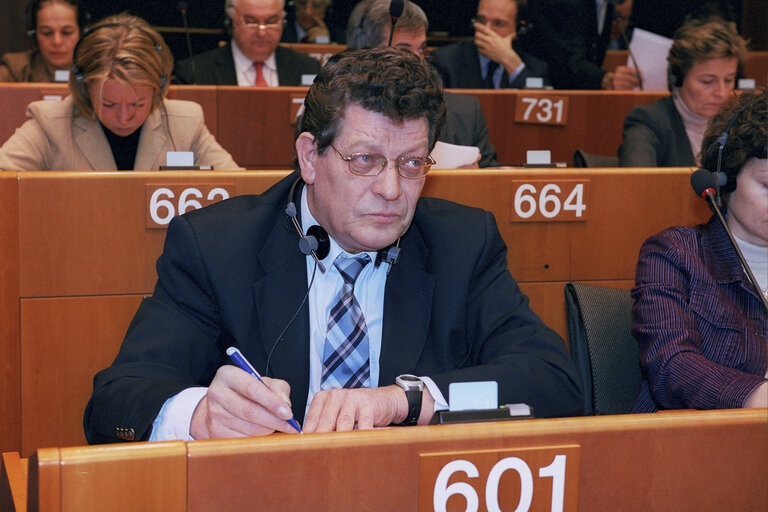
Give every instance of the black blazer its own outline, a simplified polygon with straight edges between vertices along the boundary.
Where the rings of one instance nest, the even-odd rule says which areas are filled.
[[[230,44],[225,45],[177,62],[174,71],[177,82],[183,84],[212,85],[237,85],[237,78]],[[284,86],[296,86],[301,85],[301,77],[305,74],[318,74],[321,65],[316,59],[284,47],[278,46],[275,51],[279,85]]]
[[[479,58],[478,49],[473,41],[467,40],[441,47],[432,53],[431,61],[441,75],[445,88],[485,88]],[[546,86],[549,82],[549,72],[548,65],[543,61],[524,52],[518,51],[519,55],[525,64],[524,68],[510,84],[507,75],[504,71],[501,88],[524,88],[527,77],[542,77]]]
[[[619,158],[619,165],[625,167],[669,167],[692,166],[696,164],[690,143],[682,119],[675,106],[672,95],[658,100],[650,104],[638,106],[631,110],[625,119],[623,131],[623,140],[618,152]]]
[[[89,443],[119,442],[115,428],[134,428],[136,441],[148,439],[153,421],[166,400],[187,387],[209,385],[218,367],[228,363],[225,348],[237,345],[258,370],[264,370],[268,356],[282,330],[291,324],[274,350],[267,375],[289,381],[295,419],[303,421],[309,385],[309,306],[304,302],[296,319],[290,323],[307,290],[306,258],[298,249],[298,235],[289,226],[285,213],[289,188],[299,175],[295,172],[261,195],[239,196],[176,218],[169,225],[164,250],[157,263],[158,282],[153,295],[141,303],[113,365],[95,375],[93,394],[85,411],[84,426]],[[527,299],[507,270],[506,249],[491,213],[442,200],[421,198],[409,231],[401,238],[401,255],[386,281],[379,386],[393,385],[396,375],[407,373],[431,376],[447,398],[450,382],[494,380],[499,384],[499,403],[528,402],[539,417],[581,414],[581,385],[562,339],[530,310]]]
[[[527,20],[530,28],[522,39],[521,47],[532,54],[546,61],[550,67],[553,85],[559,89],[600,89],[602,79],[606,71],[601,69],[608,45],[614,7],[609,1],[603,32],[598,32],[596,0],[538,0],[528,4]]]
[[[479,147],[481,154],[481,159],[478,167],[498,167],[497,154],[495,147],[491,144],[485,119],[478,99],[475,95],[460,94],[445,92],[444,97],[446,105],[446,119],[438,140],[444,142],[458,145],[475,146]]]

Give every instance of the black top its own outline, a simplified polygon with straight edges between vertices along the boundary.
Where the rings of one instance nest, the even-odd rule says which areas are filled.
[[[140,127],[131,134],[125,137],[120,136],[115,134],[102,124],[101,125],[109,144],[118,170],[133,170],[135,166],[135,161],[137,153],[141,131]]]

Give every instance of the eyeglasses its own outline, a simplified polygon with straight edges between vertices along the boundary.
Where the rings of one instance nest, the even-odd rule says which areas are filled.
[[[477,23],[484,25],[488,24],[489,22],[492,27],[500,29],[504,29],[508,28],[512,25],[509,21],[501,19],[492,19],[490,20],[481,15],[478,15],[471,19],[472,24]]]
[[[262,23],[257,19],[252,18],[248,16],[244,16],[239,20],[245,28],[253,31],[260,30],[276,30],[282,26],[282,13],[269,18]]]
[[[345,156],[336,148],[331,143],[331,146],[341,159],[347,162],[350,172],[359,176],[374,177],[379,175],[387,166],[390,159],[382,155],[366,153],[355,153]],[[431,156],[424,157],[402,156],[393,160],[399,175],[408,179],[419,179],[424,177],[435,163]]]

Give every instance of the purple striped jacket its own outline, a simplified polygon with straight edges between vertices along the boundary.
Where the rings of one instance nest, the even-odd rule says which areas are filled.
[[[641,248],[632,295],[634,299],[632,331],[639,343],[641,363],[645,379],[633,406],[633,412],[651,412],[661,409],[720,409],[741,407],[747,396],[764,381],[768,364],[768,316],[752,288],[724,229],[713,215],[708,223],[692,227],[672,227],[648,239]]]

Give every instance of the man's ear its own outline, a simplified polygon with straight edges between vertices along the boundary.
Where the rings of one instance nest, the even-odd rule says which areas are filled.
[[[301,174],[303,181],[309,185],[313,184],[315,177],[315,168],[317,164],[318,154],[314,136],[308,132],[302,132],[297,139],[295,145],[298,160]]]

